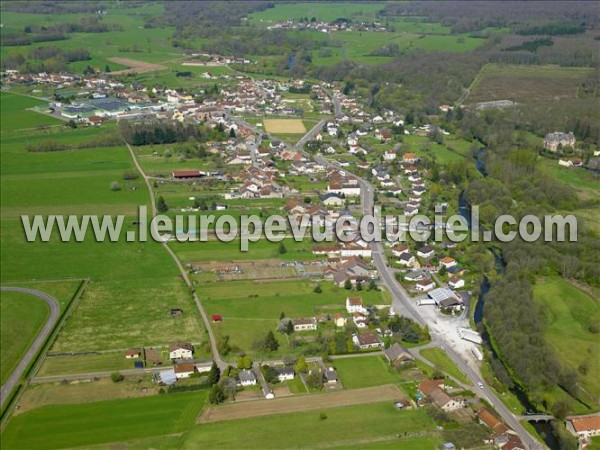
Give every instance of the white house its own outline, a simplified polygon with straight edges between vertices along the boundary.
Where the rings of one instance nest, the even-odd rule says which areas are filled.
[[[282,367],[284,368],[280,368],[276,369],[277,373],[277,377],[280,382],[292,380],[295,378],[295,373],[293,368],[289,367]]]
[[[465,280],[454,276],[450,278],[448,282],[448,286],[453,289],[459,289],[465,287]]]
[[[384,344],[380,337],[376,333],[372,332],[365,333],[357,334],[353,336],[353,342],[359,349],[364,350],[378,348],[383,348]]]
[[[435,283],[433,280],[429,279],[425,279],[417,282],[415,286],[415,289],[419,291],[426,292],[434,288],[435,288]]]
[[[424,258],[428,258],[432,257],[435,253],[434,248],[430,246],[425,246],[423,247],[417,251],[417,255],[420,257]]]
[[[399,257],[403,254],[405,253],[409,253],[409,250],[407,246],[403,245],[396,245],[391,248],[391,250],[393,255],[397,257]]]
[[[383,159],[386,161],[393,161],[396,159],[397,155],[395,151],[393,150],[386,150],[383,155]]]
[[[175,375],[177,379],[188,378],[196,371],[196,366],[192,363],[179,363],[174,365],[174,369]]]
[[[313,318],[306,318],[292,319],[292,322],[295,332],[304,331],[313,331],[317,330],[317,325],[316,318],[312,317]]]
[[[447,269],[454,267],[458,264],[457,263],[455,259],[449,256],[446,256],[440,260],[440,265],[444,266]]]
[[[240,382],[241,386],[253,386],[257,384],[257,380],[255,375],[253,371],[244,369],[244,370],[240,371],[239,375],[238,375]]]
[[[368,320],[366,315],[362,313],[356,312],[352,314],[353,321],[357,328],[367,328],[367,324]]]
[[[397,261],[397,263],[403,266],[409,267],[414,265],[416,259],[413,254],[412,256],[410,253],[402,253]]]
[[[169,350],[169,359],[192,359],[193,355],[194,348],[193,348],[192,344],[185,342],[177,342],[170,345]]]
[[[334,322],[337,328],[338,327],[343,327],[346,325],[347,321],[347,319],[339,313],[335,315]]]
[[[367,310],[364,305],[362,297],[358,296],[356,297],[347,297],[346,302],[346,309],[350,314],[354,313],[358,313],[367,314]]]
[[[331,207],[344,206],[345,202],[345,199],[338,194],[336,193],[329,193],[321,197],[321,201],[324,206]]]

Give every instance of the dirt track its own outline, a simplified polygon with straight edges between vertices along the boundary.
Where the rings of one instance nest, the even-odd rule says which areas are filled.
[[[386,401],[395,401],[406,399],[406,395],[396,385],[385,385],[381,386],[359,389],[338,391],[327,393],[307,395],[300,395],[269,400],[264,399],[237,403],[232,403],[220,406],[212,406],[205,409],[198,419],[198,423],[207,423],[276,414],[308,411],[318,409],[324,409],[345,406]]]
[[[120,57],[110,57],[109,61],[130,67],[131,68],[112,72],[113,75],[122,75],[130,73],[141,73],[166,69],[166,67],[162,65],[126,58]]]

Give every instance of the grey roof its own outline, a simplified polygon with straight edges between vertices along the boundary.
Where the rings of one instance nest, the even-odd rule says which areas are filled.
[[[427,295],[432,299],[439,305],[443,300],[450,299],[455,299],[460,301],[456,294],[451,290],[447,288],[439,288],[431,290]]]
[[[295,375],[295,372],[293,368],[289,367],[284,367],[280,368],[276,368],[277,374],[280,375]]]
[[[252,371],[250,370],[242,370],[238,375],[241,382],[244,381],[253,382],[251,381],[256,381],[256,377]]]
[[[387,358],[390,362],[394,361],[405,355],[412,359],[412,357],[406,348],[395,342],[393,345],[384,351]]]
[[[336,370],[332,368],[328,368],[325,372],[325,377],[327,381],[334,381],[338,379],[338,376]]]
[[[175,372],[175,371],[172,367],[171,369],[163,370],[159,372],[160,382],[166,385],[171,385],[176,383],[177,379]]]

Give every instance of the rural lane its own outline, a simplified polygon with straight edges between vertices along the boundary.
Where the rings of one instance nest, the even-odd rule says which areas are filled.
[[[43,328],[38,334],[23,357],[6,382],[0,387],[0,403],[3,408],[8,397],[18,383],[27,368],[34,359],[52,331],[57,322],[60,315],[60,307],[58,303],[54,298],[43,292],[34,289],[15,287],[0,287],[1,292],[17,292],[35,296],[45,301],[50,306],[50,315]]]

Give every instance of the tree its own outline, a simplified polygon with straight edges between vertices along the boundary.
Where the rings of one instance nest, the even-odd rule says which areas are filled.
[[[317,284],[313,290],[314,293],[318,293],[318,294],[322,293],[322,289],[320,285],[321,284]]]
[[[290,335],[294,333],[294,326],[292,321],[290,320],[289,320],[286,325],[285,332],[288,335]]]
[[[210,370],[208,374],[208,384],[212,386],[219,382],[220,376],[220,370],[217,365],[215,361],[213,363]]]
[[[274,331],[269,330],[266,335],[264,341],[264,349],[268,351],[275,351],[279,348],[279,344],[273,332]]]
[[[284,312],[282,311],[280,314],[279,319],[282,320],[286,317]]]
[[[344,284],[344,289],[349,290],[353,289],[352,288],[352,284],[350,280],[348,279],[347,279]]]
[[[251,357],[247,355],[243,355],[238,359],[237,364],[238,369],[244,369],[248,370],[252,368],[252,364],[253,362]]]
[[[77,126],[76,122],[72,119],[68,121],[67,126],[68,126],[73,129],[77,128]]]
[[[277,370],[273,367],[269,365],[263,365],[261,368],[263,374],[265,379],[268,383],[274,384],[278,382],[278,375]]]
[[[310,371],[306,377],[306,382],[308,386],[315,389],[319,389],[322,388],[323,384],[323,375],[320,369],[315,369],[311,371]]]
[[[294,367],[295,371],[298,373],[307,373],[308,371],[308,365],[305,357],[301,356],[296,363]]]
[[[169,209],[168,204],[167,206],[166,202],[162,196],[159,196],[157,200],[157,206],[156,204],[157,210],[158,212],[163,213],[167,212]]]
[[[236,133],[234,129],[235,128],[231,128],[229,133],[229,137],[235,139],[236,137]]]
[[[328,417],[326,413],[325,412],[321,412],[319,415],[319,420],[321,420],[322,421],[327,419]]]
[[[106,73],[110,73],[111,71],[110,66],[107,64],[105,67],[105,71]]]
[[[312,202],[312,198],[307,196],[307,197],[304,198],[304,203],[309,204]]]
[[[115,372],[111,374],[111,379],[114,383],[118,383],[124,380],[126,378],[122,374],[118,372]]]
[[[362,282],[359,280],[357,280],[356,285],[356,289],[357,291],[361,291],[362,289]]]
[[[209,402],[212,404],[218,404],[222,403],[225,399],[225,394],[222,387],[217,384],[214,384],[211,389],[210,393],[209,394]]]
[[[283,243],[282,241],[279,246],[278,251],[279,254],[283,254],[287,253],[287,249]]]
[[[369,283],[368,290],[376,290],[377,288],[377,281],[376,283],[375,279],[371,279]]]
[[[230,335],[219,335],[217,339],[217,348],[220,354],[224,355],[225,356],[226,355],[231,351],[231,347],[229,343],[230,339]]]

